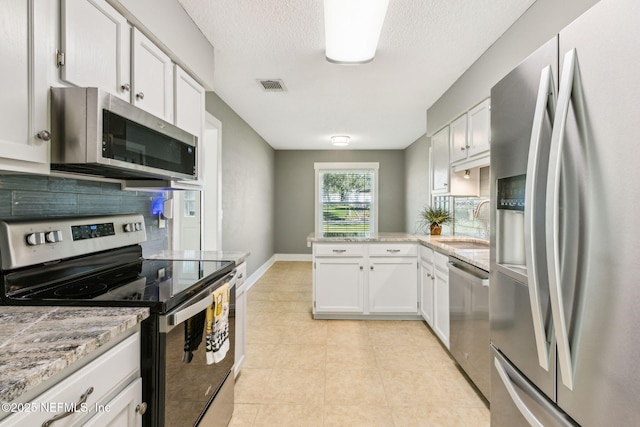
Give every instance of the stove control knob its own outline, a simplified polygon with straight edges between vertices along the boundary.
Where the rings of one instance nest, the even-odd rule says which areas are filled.
[[[134,231],[134,227],[133,224],[129,223],[128,223],[124,225],[124,231],[126,232],[130,232]]]
[[[61,231],[57,230],[59,231],[50,231],[46,233],[45,234],[45,239],[47,243],[54,243],[62,241],[62,238]]]
[[[26,241],[28,246],[36,246],[44,243],[45,241],[44,237],[44,233],[40,232],[38,233],[31,233],[26,236]]]
[[[136,223],[135,224],[135,230],[137,231],[141,231],[142,229],[142,223],[138,222]]]

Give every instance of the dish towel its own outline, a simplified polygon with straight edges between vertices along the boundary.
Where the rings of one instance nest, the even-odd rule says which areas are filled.
[[[221,362],[225,357],[230,347],[229,338],[229,323],[228,319],[229,315],[230,291],[230,287],[227,282],[213,292],[213,304],[207,308],[206,315],[206,330],[207,334],[206,345],[206,356],[207,364],[211,364]]]
[[[201,312],[192,318],[187,320],[184,325],[185,333],[184,351],[182,361],[185,363],[190,363],[193,358],[193,352],[197,350],[202,340],[203,333],[205,326],[206,312]]]

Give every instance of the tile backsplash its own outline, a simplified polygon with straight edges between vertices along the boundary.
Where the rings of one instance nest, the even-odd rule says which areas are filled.
[[[118,183],[81,180],[47,176],[27,175],[0,175],[0,219],[17,218],[37,218],[59,216],[97,215],[127,213],[139,213],[144,215],[148,241],[143,244],[144,253],[150,253],[168,249],[169,239],[167,228],[158,228],[156,219],[152,212],[153,202],[167,197],[166,192],[122,191]]]

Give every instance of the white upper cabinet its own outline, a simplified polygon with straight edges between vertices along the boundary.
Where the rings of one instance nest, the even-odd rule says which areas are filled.
[[[487,152],[490,148],[490,99],[486,99],[468,112],[468,135],[467,139],[468,147],[468,156],[471,157]]]
[[[450,123],[450,162],[453,163],[467,158],[467,151],[469,147],[467,143],[467,113]]]
[[[118,96],[127,101],[131,100],[131,27],[124,17],[103,0],[61,0],[61,19],[60,32],[61,50],[64,55],[64,65],[60,65],[60,77],[62,81],[80,87],[98,87]]]
[[[196,135],[200,144],[204,133],[205,113],[205,89],[200,84],[177,65],[175,65],[174,78],[175,101],[174,115],[175,125],[186,131]]]
[[[47,34],[50,7],[47,3],[36,0],[1,0],[0,5],[0,55],[4,60],[0,70],[0,80],[2,84],[2,94],[0,98],[0,170],[7,171],[43,174],[49,173],[50,133],[48,109],[47,110],[49,88],[46,62],[49,45]]]
[[[446,126],[431,137],[431,141],[432,147],[431,151],[432,161],[432,174],[431,178],[432,186],[432,192],[437,193],[445,193],[449,191],[449,126]]]
[[[169,122],[173,122],[173,64],[169,56],[164,53],[152,42],[138,30],[134,27],[132,35],[132,103],[140,108]]]

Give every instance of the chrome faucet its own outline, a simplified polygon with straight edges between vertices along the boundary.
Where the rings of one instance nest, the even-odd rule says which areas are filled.
[[[473,212],[473,219],[477,219],[479,215],[481,207],[484,205],[489,203],[490,201],[490,199],[484,199],[480,201],[476,207]]]

